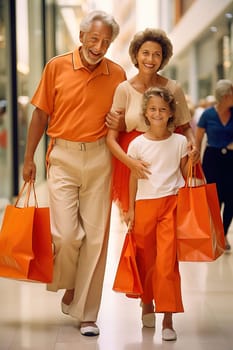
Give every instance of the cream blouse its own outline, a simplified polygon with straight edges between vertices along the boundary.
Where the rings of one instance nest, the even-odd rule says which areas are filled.
[[[119,84],[115,91],[112,108],[112,111],[116,111],[118,109],[122,109],[125,111],[125,115],[126,131],[129,132],[133,130],[136,130],[141,132],[145,132],[148,128],[145,122],[144,118],[142,114],[142,98],[143,94],[139,92],[126,80]],[[175,126],[183,125],[187,123],[191,120],[191,116],[186,102],[184,94],[182,90],[178,84],[173,80],[168,80],[165,87],[173,94],[177,104],[176,106],[175,119]]]

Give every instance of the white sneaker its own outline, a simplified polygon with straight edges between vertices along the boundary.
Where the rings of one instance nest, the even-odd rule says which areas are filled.
[[[95,336],[99,335],[99,329],[97,325],[93,322],[93,325],[89,324],[90,325],[84,325],[80,327],[80,333],[85,336]]]
[[[227,238],[225,236],[225,252],[228,253],[231,251],[231,246]]]
[[[71,306],[66,304],[62,302],[61,303],[61,309],[64,314],[68,315],[69,313],[69,306]]]
[[[155,328],[155,314],[153,313],[149,313],[142,315],[142,323],[144,327],[151,328]]]
[[[175,330],[168,328],[166,328],[162,330],[162,339],[168,341],[176,340],[177,338],[177,336]]]

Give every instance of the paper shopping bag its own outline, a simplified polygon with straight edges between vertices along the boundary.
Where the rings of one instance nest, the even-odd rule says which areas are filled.
[[[136,255],[136,247],[133,238],[132,234],[128,232],[125,237],[117,269],[113,286],[113,290],[117,292],[125,293],[129,297],[139,297],[143,292],[143,290],[138,271],[137,266],[135,255]]]
[[[39,208],[36,199],[34,184],[30,183],[25,183],[22,188],[15,204],[7,206],[4,214],[0,235],[0,276],[9,278],[48,283],[52,281],[53,266],[52,242],[51,238],[49,212],[49,208]],[[23,207],[18,207],[19,201],[26,187],[28,187],[25,201]],[[31,189],[34,194],[35,206],[29,206],[29,201]]]
[[[224,231],[221,216],[219,202],[215,183],[207,184],[205,181],[204,175],[200,165],[199,166],[199,174],[202,174],[203,184],[196,186],[194,183],[192,169],[192,165],[190,165],[186,182],[185,187],[181,188],[178,193],[176,226],[177,230],[177,253],[179,261],[213,261],[223,254],[225,247]]]

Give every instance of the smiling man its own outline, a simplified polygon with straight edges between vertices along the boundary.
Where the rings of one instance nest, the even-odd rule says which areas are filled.
[[[80,38],[81,46],[73,51],[53,58],[46,65],[40,82],[31,102],[35,107],[29,129],[23,172],[24,181],[36,180],[36,166],[34,160],[34,154],[45,129],[50,139],[47,155],[47,178],[51,219],[51,229],[54,247],[54,274],[53,281],[47,288],[51,291],[66,290],[62,299],[61,306],[63,312],[79,320],[81,334],[88,336],[99,335],[99,330],[96,324],[101,298],[106,259],[110,216],[110,193],[111,157],[105,142],[107,130],[105,123],[106,115],[111,108],[115,87],[126,78],[124,70],[117,64],[104,57],[110,45],[119,33],[119,26],[113,17],[102,11],[94,11],[87,15],[80,24]]]

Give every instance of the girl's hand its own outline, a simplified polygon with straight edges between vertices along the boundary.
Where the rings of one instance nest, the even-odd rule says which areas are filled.
[[[134,209],[129,209],[127,213],[126,211],[124,214],[124,220],[126,224],[129,231],[133,228],[134,222]]]

